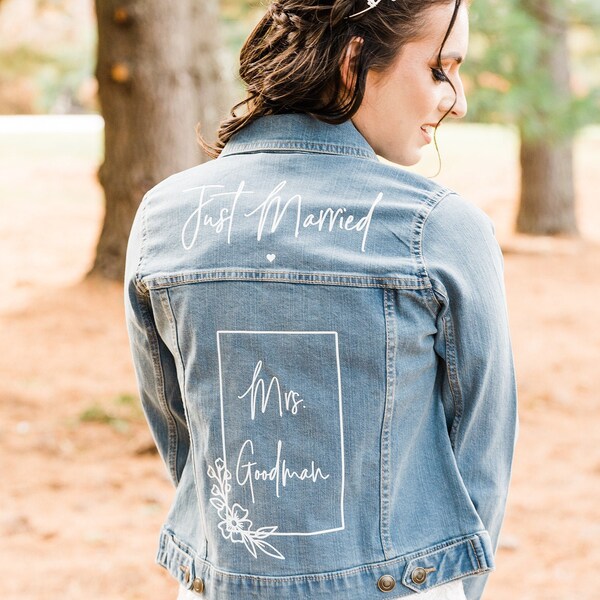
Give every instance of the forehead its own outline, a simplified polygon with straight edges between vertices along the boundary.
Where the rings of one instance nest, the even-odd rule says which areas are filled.
[[[415,40],[406,44],[401,52],[424,54],[429,58],[437,56],[448,30],[455,8],[455,2],[437,5],[425,11],[423,15],[424,23],[419,37]],[[468,9],[464,1],[458,10],[455,22],[443,48],[443,53],[464,58],[468,49],[469,28],[468,17]]]

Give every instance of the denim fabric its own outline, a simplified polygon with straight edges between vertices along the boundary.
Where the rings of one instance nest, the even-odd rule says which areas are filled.
[[[462,584],[460,580],[435,587],[426,592],[424,592],[418,596],[418,600],[465,600],[465,596]],[[193,591],[181,586],[176,600],[199,600],[200,595]],[[357,596],[355,600],[361,600]]]
[[[126,307],[129,332],[142,403],[159,450],[177,490],[160,538],[157,560],[187,589],[198,589],[209,600],[371,599],[405,597],[462,579],[468,600],[480,599],[487,575],[494,567],[494,553],[504,511],[517,425],[515,386],[502,278],[502,258],[488,218],[477,208],[432,181],[382,163],[352,124],[327,125],[305,115],[280,115],[259,119],[234,136],[219,159],[170,177],[145,195],[131,232],[126,271]]]
[[[435,587],[426,592],[424,592],[418,596],[419,600],[465,600],[465,596],[462,584],[460,580]],[[193,591],[181,586],[176,600],[199,600],[199,595]],[[361,600],[357,596],[356,600]]]

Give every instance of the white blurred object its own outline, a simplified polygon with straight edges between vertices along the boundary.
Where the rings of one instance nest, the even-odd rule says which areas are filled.
[[[28,133],[95,133],[103,130],[104,124],[104,120],[100,115],[94,114],[88,114],[84,115],[0,115],[0,134],[11,133],[9,134]]]

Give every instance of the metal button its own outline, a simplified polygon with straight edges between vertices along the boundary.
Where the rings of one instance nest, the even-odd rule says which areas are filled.
[[[387,592],[391,591],[395,588],[396,582],[394,578],[390,575],[384,575],[380,577],[377,584],[380,591]]]
[[[193,580],[192,587],[195,593],[201,594],[204,590],[204,583],[202,579],[200,578],[196,578]]]
[[[417,584],[421,584],[425,582],[427,578],[428,573],[435,571],[435,568],[431,567],[428,568],[418,567],[412,571],[411,576],[412,581]]]
[[[190,579],[190,575],[189,568],[186,566],[180,566],[179,568],[180,570],[183,574],[184,579],[184,583],[187,585],[189,583]]]

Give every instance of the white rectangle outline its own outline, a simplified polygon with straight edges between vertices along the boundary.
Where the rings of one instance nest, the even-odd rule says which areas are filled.
[[[344,436],[343,427],[342,396],[338,335],[337,331],[273,331],[231,330],[217,330],[216,334],[217,340],[217,349],[219,368],[221,423],[223,450],[223,459],[226,470],[227,468],[227,462],[225,444],[224,411],[223,400],[223,387],[220,334],[272,334],[279,335],[283,334],[294,335],[334,335],[335,339],[336,361],[338,381],[338,392],[340,425],[341,466],[342,470],[340,512],[341,518],[341,526],[336,528],[327,529],[314,532],[289,532],[285,533],[273,532],[271,536],[306,536],[317,535],[344,530],[345,526],[344,506],[345,480]],[[226,502],[229,504],[228,498],[226,493]]]

